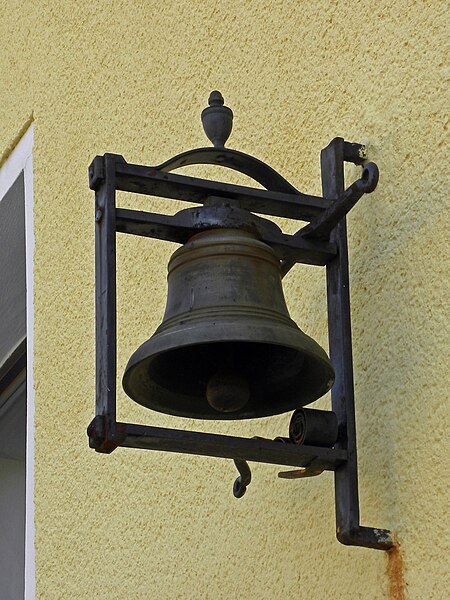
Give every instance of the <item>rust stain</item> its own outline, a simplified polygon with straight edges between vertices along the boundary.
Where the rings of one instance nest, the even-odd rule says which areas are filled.
[[[389,600],[406,600],[403,557],[398,540],[394,537],[394,545],[387,553],[387,565],[386,570],[388,578],[388,596]]]

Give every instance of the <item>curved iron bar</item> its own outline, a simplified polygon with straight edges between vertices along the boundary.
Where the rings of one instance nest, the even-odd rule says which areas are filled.
[[[248,464],[245,460],[234,459],[234,463],[240,475],[236,479],[233,484],[233,493],[236,498],[241,498],[245,494],[247,487],[250,483],[252,477],[250,468]]]
[[[252,478],[251,471],[247,461],[239,459],[232,459],[240,475],[236,479],[233,484],[233,493],[236,498],[240,498],[245,494],[247,487],[250,483]],[[273,440],[284,444],[291,444],[291,439],[279,436]],[[267,439],[255,435],[252,439],[258,439],[265,440]],[[279,474],[279,477],[285,477],[289,478],[289,475]],[[292,473],[296,473],[299,471],[289,471],[288,474]],[[308,473],[309,474],[303,476],[311,476],[312,474]],[[319,472],[313,474],[319,474],[323,471]],[[309,469],[303,469],[306,471]]]
[[[337,224],[351,209],[363,195],[374,191],[378,183],[379,177],[379,170],[375,163],[370,162],[366,164],[363,169],[361,177],[353,183],[338,197],[336,201],[317,218],[297,232],[296,236],[309,237],[315,237],[324,240],[328,239],[331,231]]]
[[[377,186],[379,179],[379,170],[375,163],[369,162],[364,167],[360,178],[351,184],[321,215],[294,234],[293,239],[304,238],[316,238],[323,241],[328,240],[331,232],[364,194],[372,193]],[[281,269],[282,277],[284,277],[294,265],[295,261],[281,260]]]
[[[201,164],[208,164],[222,166],[246,175],[262,185],[262,186],[271,191],[291,194],[302,195],[298,190],[269,165],[252,156],[239,151],[222,148],[216,148],[205,147],[190,150],[177,155],[154,168],[160,171],[169,172],[185,166]]]

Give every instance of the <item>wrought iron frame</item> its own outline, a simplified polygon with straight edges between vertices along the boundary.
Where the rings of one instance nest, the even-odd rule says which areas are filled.
[[[298,467],[291,477],[314,476],[326,470],[335,472],[336,531],[338,540],[345,544],[388,550],[394,545],[389,530],[361,527],[359,516],[355,414],[352,357],[346,215],[363,194],[373,191],[378,181],[378,171],[374,163],[365,163],[365,147],[336,138],[321,152],[322,198],[301,193],[269,166],[248,155],[221,147],[196,149],[183,153],[156,167],[128,164],[121,155],[107,154],[95,158],[89,168],[89,186],[95,192],[96,256],[96,415],[88,429],[90,446],[98,452],[110,453],[118,446],[210,456],[233,459],[241,475],[238,479],[244,490],[251,477],[246,460]],[[334,448],[306,446],[258,438],[252,439],[116,422],[116,232],[184,243],[197,231],[185,215],[166,215],[116,208],[116,194],[119,190],[203,204],[208,198],[217,197],[229,202],[231,212],[236,206],[246,211],[310,222],[293,236],[265,231],[261,240],[272,246],[281,258],[283,275],[296,263],[326,266],[330,358],[336,372],[336,380],[332,390],[332,409],[338,417],[339,436]],[[208,164],[221,165],[248,175],[267,189],[258,189],[195,178],[171,173],[173,169],[192,164]],[[364,166],[361,178],[344,191],[344,165],[346,161]],[[203,229],[211,228],[214,220],[206,218]]]

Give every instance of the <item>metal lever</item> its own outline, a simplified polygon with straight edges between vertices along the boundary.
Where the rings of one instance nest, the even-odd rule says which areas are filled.
[[[311,466],[294,470],[279,472],[278,474],[278,478],[293,479],[318,476],[323,473],[323,469]]]

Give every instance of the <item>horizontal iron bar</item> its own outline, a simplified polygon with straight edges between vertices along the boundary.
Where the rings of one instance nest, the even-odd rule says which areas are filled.
[[[199,230],[183,223],[182,216],[172,216],[126,209],[116,209],[116,228],[118,232],[148,237],[184,244]],[[262,241],[270,245],[281,259],[290,261],[294,263],[300,263],[323,266],[336,256],[336,246],[332,243],[316,240],[309,240],[284,234],[275,235],[268,232],[261,236]]]
[[[121,434],[118,446],[209,456],[299,467],[313,466],[326,470],[333,471],[347,460],[346,450],[286,444],[276,441],[257,438],[251,439],[206,433],[194,432],[131,424],[117,423],[117,427]]]
[[[284,261],[289,261],[295,263],[300,263],[319,266],[323,266],[335,258],[337,251],[336,244],[317,240],[302,239],[301,241],[293,236],[284,234],[281,236],[276,236],[268,233],[260,238],[261,240],[271,246],[279,258]]]
[[[118,232],[163,240],[183,244],[196,233],[191,226],[184,225],[174,216],[127,209],[122,209],[118,208],[116,211],[116,229]]]
[[[331,201],[320,197],[300,193],[296,194],[290,194],[207,180],[159,171],[155,168],[118,161],[116,165],[116,189],[124,191],[169,198],[203,204],[209,196],[215,195],[240,201],[242,208],[257,213],[288,218],[298,220],[311,221],[320,215],[322,211],[330,207]]]

